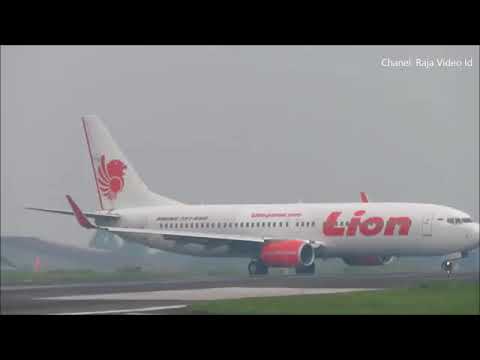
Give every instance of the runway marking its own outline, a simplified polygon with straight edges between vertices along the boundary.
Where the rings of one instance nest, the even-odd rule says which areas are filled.
[[[222,288],[216,288],[177,290],[150,291],[102,294],[94,294],[36,298],[36,300],[113,300],[117,301],[138,300],[149,300],[151,301],[164,300],[197,301],[202,300],[210,300],[233,299],[259,297],[284,296],[318,294],[323,294],[344,293],[361,291],[382,290],[371,288],[285,288],[233,287],[226,287]]]
[[[187,305],[174,305],[170,306],[153,307],[141,308],[120,309],[110,310],[95,311],[83,312],[59,313],[53,313],[48,315],[85,315],[106,314],[114,314],[129,313],[133,314],[138,313],[150,311],[156,311],[163,310],[178,309],[187,307]]]

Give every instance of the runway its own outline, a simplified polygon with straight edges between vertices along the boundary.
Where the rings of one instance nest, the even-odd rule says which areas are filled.
[[[444,272],[436,273],[402,273],[358,275],[349,274],[306,276],[289,275],[283,276],[266,276],[247,278],[209,278],[185,280],[174,280],[104,283],[64,284],[29,286],[9,286],[1,287],[1,314],[66,314],[70,315],[107,314],[131,314],[138,315],[155,314],[159,315],[178,314],[190,314],[189,305],[196,301],[250,297],[281,296],[305,294],[322,294],[359,291],[380,291],[384,289],[409,286],[431,280],[443,280],[447,278]],[[479,273],[459,273],[452,276],[451,280],[479,281]]]

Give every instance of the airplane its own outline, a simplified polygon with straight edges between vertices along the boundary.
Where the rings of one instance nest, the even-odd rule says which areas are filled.
[[[361,192],[361,202],[343,203],[238,204],[226,205],[199,205],[183,203],[152,192],[145,184],[133,166],[124,155],[99,117],[90,114],[81,118],[95,184],[99,207],[96,211],[84,212],[70,196],[66,196],[71,210],[28,207],[26,209],[66,215],[74,215],[79,224],[86,229],[107,231],[127,241],[135,242],[168,252],[207,257],[233,257],[250,259],[248,269],[249,275],[265,275],[274,267],[295,269],[296,274],[315,274],[315,259],[341,258],[346,264],[356,266],[375,266],[389,264],[394,258],[412,256],[446,256],[440,267],[450,275],[453,269],[453,261],[466,257],[470,251],[479,247],[479,224],[474,222],[468,214],[450,207],[432,204],[416,203],[370,202],[366,193]]]

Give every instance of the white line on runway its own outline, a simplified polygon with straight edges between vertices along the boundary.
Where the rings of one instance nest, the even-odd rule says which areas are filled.
[[[153,307],[141,308],[120,309],[112,310],[95,311],[85,312],[62,313],[49,314],[52,315],[85,315],[106,314],[113,314],[130,313],[134,313],[152,311],[167,310],[174,309],[178,309],[187,307],[187,305],[174,305],[172,306]]]
[[[93,294],[66,296],[48,297],[34,298],[38,300],[113,300],[117,301],[124,300],[146,300],[153,301],[166,300],[170,301],[174,300],[183,301],[213,300],[246,298],[259,297],[284,296],[318,294],[349,293],[348,292],[379,290],[370,288],[344,288],[340,289],[336,288],[271,288],[249,287],[228,287],[226,288],[190,289],[178,290],[168,290],[141,292],[118,293],[104,294]]]

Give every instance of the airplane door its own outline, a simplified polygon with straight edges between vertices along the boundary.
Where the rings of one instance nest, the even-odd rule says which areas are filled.
[[[432,236],[432,227],[433,215],[429,215],[431,216],[425,216],[423,219],[422,228],[422,232],[424,237]]]

